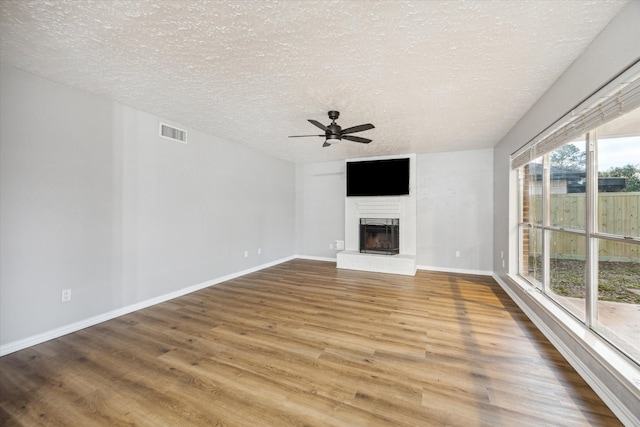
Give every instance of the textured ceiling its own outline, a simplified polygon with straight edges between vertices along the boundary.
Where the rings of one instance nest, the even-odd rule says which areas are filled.
[[[489,148],[496,144],[622,8],[626,1],[486,1],[339,1],[69,0],[0,0],[0,60],[7,65],[138,108],[171,121],[299,163],[391,154],[437,152]],[[339,124],[344,128],[370,122],[377,128],[356,135],[373,139],[369,146],[347,141],[322,149],[322,138],[286,138],[290,135],[323,133],[305,120],[314,119],[328,125],[327,110],[340,110]]]

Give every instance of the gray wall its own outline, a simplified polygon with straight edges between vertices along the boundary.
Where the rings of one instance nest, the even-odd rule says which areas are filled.
[[[422,154],[416,155],[417,177],[417,263],[419,267],[443,270],[489,273],[492,269],[493,225],[493,150],[475,150],[449,153]],[[296,165],[297,207],[296,226],[297,254],[305,256],[335,258],[337,252],[328,248],[335,239],[343,240],[345,229],[344,219],[345,203],[345,165],[343,161]],[[456,257],[456,251],[460,251],[460,257]]]
[[[640,50],[640,1],[631,1],[612,21],[577,60],[566,71],[504,138],[494,148],[494,272],[507,291],[518,301],[521,307],[613,410],[616,414],[631,425],[630,420],[640,420],[640,407],[638,403],[637,385],[632,384],[633,379],[626,376],[636,368],[624,368],[619,365],[629,364],[620,358],[620,364],[604,354],[608,346],[600,341],[597,346],[587,343],[599,339],[583,327],[578,331],[565,327],[552,312],[554,306],[517,284],[507,273],[517,273],[517,208],[509,203],[510,197],[516,197],[516,178],[510,169],[510,155],[549,126],[559,119],[639,58]],[[502,250],[509,254],[507,266],[503,269],[499,254]],[[621,375],[622,369],[628,373]]]
[[[336,240],[344,240],[345,232],[345,161],[340,161],[296,165],[296,202],[297,206],[296,217],[296,255],[335,259],[337,251],[329,247]]]
[[[468,151],[417,155],[418,192],[417,203],[417,263],[419,267],[445,270],[490,273],[492,269],[493,233],[493,150],[475,150]]]
[[[3,345],[227,275],[291,256],[295,249],[295,166],[189,128],[189,141],[186,145],[158,137],[158,117],[5,67],[0,70],[0,291],[0,341]],[[61,289],[72,289],[72,301],[61,304]]]
[[[255,152],[189,128],[189,144],[185,145],[157,137],[159,117],[8,68],[0,69],[1,173],[0,341],[3,345],[214,279],[297,254],[310,257],[335,258],[334,240],[344,240],[345,166],[343,161],[294,165]],[[491,150],[417,156],[418,176],[418,264],[435,268],[486,272],[491,264]],[[72,289],[72,302],[60,303],[61,289]]]
[[[567,113],[631,64],[640,58],[640,1],[635,0],[629,3],[600,34],[587,49],[568,69],[496,146],[494,152],[494,270],[504,277],[508,267],[503,269],[499,258],[500,251],[507,251],[509,247],[509,239],[514,238],[515,212],[509,204],[509,191],[515,191],[515,182],[510,186],[510,179],[515,179],[510,173],[510,155]],[[515,264],[515,257],[510,257],[511,265]]]

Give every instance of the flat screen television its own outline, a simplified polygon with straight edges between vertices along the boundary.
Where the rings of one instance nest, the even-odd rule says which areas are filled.
[[[362,196],[385,196],[408,195],[410,190],[409,181],[410,158],[399,158],[397,159],[391,159],[364,161],[347,162],[346,167],[347,197]]]

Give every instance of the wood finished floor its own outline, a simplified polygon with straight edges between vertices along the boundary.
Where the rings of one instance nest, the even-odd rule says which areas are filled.
[[[189,426],[611,426],[622,425],[604,404],[491,278],[419,271],[415,277],[337,270],[332,262],[294,260],[148,308],[0,358],[0,425],[25,425],[92,426],[96,425]]]

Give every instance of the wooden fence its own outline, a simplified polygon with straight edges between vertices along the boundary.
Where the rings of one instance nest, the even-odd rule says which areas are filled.
[[[598,231],[602,233],[636,237],[640,237],[640,192],[626,193],[600,193],[598,197]],[[573,194],[552,194],[550,198],[550,225],[569,229],[584,230],[586,226],[586,200],[584,192]],[[551,258],[567,258],[584,259],[585,255],[586,244],[584,236],[580,236],[561,232],[553,232],[551,240],[552,249]],[[602,261],[633,261],[640,262],[640,245],[599,239],[599,254]],[[542,218],[541,196],[534,196],[530,202],[535,205],[537,218]]]

